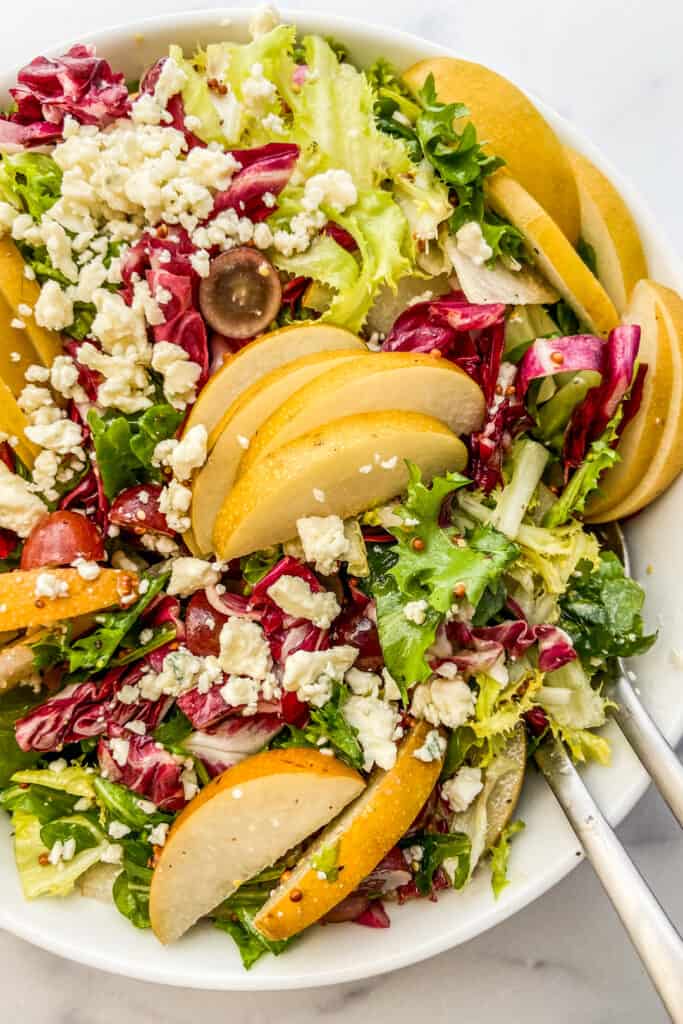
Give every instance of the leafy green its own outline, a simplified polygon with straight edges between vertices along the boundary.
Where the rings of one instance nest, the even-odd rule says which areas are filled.
[[[112,889],[113,900],[119,912],[137,928],[142,929],[150,927],[149,908],[149,897],[153,871],[149,866],[153,851],[152,845],[142,840],[124,839],[119,842],[123,849],[122,870],[115,880]]]
[[[154,737],[156,741],[161,743],[168,749],[174,752],[183,752],[182,741],[194,730],[190,721],[176,705],[170,714],[154,731]]]
[[[40,834],[41,842],[49,849],[58,841],[63,843],[73,838],[75,844],[76,854],[100,846],[103,841],[103,833],[91,816],[83,814],[77,814],[70,817],[63,817],[47,822],[42,826]]]
[[[328,882],[334,882],[337,880],[339,873],[338,861],[339,857],[339,841],[323,848],[311,859],[311,867],[317,872],[324,874]]]
[[[279,956],[294,940],[270,941],[254,927],[252,914],[246,908],[242,907],[235,910],[229,918],[214,920],[215,927],[231,936],[238,948],[244,968],[249,970],[260,957],[267,953]]]
[[[144,574],[143,579],[148,581],[149,585],[145,593],[127,610],[104,613],[97,616],[98,628],[88,635],[77,640],[63,651],[68,660],[70,673],[82,670],[101,670],[105,668],[130,630],[152,601],[164,588],[169,578],[169,572],[155,576]]]
[[[584,559],[580,562],[572,576],[567,591],[560,599],[561,617],[560,624],[570,636],[575,648],[583,660],[629,657],[644,653],[655,643],[656,634],[645,635],[641,613],[644,600],[644,592],[638,583],[625,575],[623,567],[616,555],[608,551],[601,551],[598,566]]]
[[[571,336],[579,333],[581,324],[577,315],[564,299],[560,299],[557,303],[546,305],[546,310],[551,318],[557,323],[561,335],[566,336]]]
[[[120,822],[137,831],[164,822],[169,824],[172,819],[172,815],[157,811],[149,812],[142,810],[140,803],[141,798],[135,793],[124,786],[110,781],[100,776],[94,776],[94,792],[98,803],[112,819]]]
[[[69,794],[78,797],[94,798],[94,774],[81,766],[71,765],[58,772],[49,766],[43,769],[29,769],[16,772],[12,778],[12,782],[27,785],[36,785]]]
[[[15,858],[24,895],[27,901],[44,895],[60,896],[71,892],[77,878],[100,860],[102,850],[107,842],[106,837],[91,820],[80,814],[70,819],[72,825],[81,824],[90,831],[93,838],[97,837],[96,844],[83,849],[69,861],[54,865],[45,862],[49,849],[40,837],[44,827],[36,816],[23,810],[16,810],[12,816]]]
[[[544,518],[543,525],[550,528],[556,527],[566,522],[570,517],[583,512],[588,497],[599,485],[600,478],[605,471],[620,461],[620,456],[615,446],[618,436],[617,429],[623,415],[623,407],[620,406],[600,437],[592,442],[583,460],[574,472],[557,500],[551,507]]]
[[[88,421],[92,433],[98,465],[107,497],[112,499],[125,489],[139,483],[162,480],[160,470],[152,465],[152,455],[159,441],[173,437],[182,421],[183,414],[166,404],[159,404],[133,416],[111,416],[105,419],[94,409],[89,410]]]
[[[399,279],[409,273],[413,266],[413,242],[408,222],[400,207],[389,192],[379,189],[359,192],[357,203],[343,214],[324,206],[324,213],[350,233],[359,248],[360,266],[354,281],[335,294],[329,308],[323,315],[323,319],[356,331],[362,326],[377,293],[382,285],[387,285],[394,290]],[[355,262],[349,253],[345,259]]]
[[[381,58],[370,67],[367,73],[368,81],[375,95],[374,112],[376,124],[380,130],[401,140],[407,148],[410,159],[417,163],[423,159],[422,149],[413,124],[420,115],[421,109],[410,91],[401,80],[397,71],[389,62]]]
[[[212,99],[212,95],[207,83],[207,78],[197,70],[195,63],[183,57],[182,47],[171,45],[169,49],[169,55],[186,75],[186,81],[182,89],[181,93],[185,115],[199,119],[199,125],[194,129],[194,133],[206,143],[215,142],[224,145],[226,140],[223,131],[220,116]]]
[[[359,275],[359,267],[352,254],[345,250],[330,235],[319,235],[303,253],[287,256],[276,253],[273,259],[279,269],[284,270],[293,275],[311,278],[332,289],[337,292],[342,292],[353,287],[357,282]]]
[[[331,746],[339,757],[358,770],[363,768],[364,758],[362,749],[358,739],[357,731],[346,719],[343,714],[343,708],[350,696],[350,692],[346,686],[337,682],[333,688],[332,697],[320,708],[311,707],[309,723],[302,729],[290,724],[288,730],[278,735],[272,743],[273,747],[311,746],[320,748],[322,739]]]
[[[52,157],[44,154],[24,152],[14,155],[5,154],[0,161],[0,199],[4,200],[28,213],[35,221],[39,221],[44,213],[52,207],[61,194],[62,171]]]
[[[466,599],[475,610],[487,588],[496,582],[518,555],[518,547],[490,525],[477,525],[462,545],[454,544],[450,532],[439,524],[440,509],[447,496],[470,481],[456,472],[435,479],[429,489],[422,483],[419,468],[410,464],[408,494],[403,506],[403,515],[410,525],[409,530],[402,530],[397,542],[398,560],[389,572],[396,581],[401,592],[410,599],[423,598],[438,612],[445,614],[453,604],[455,586],[464,585]],[[421,542],[415,547],[415,539]]]
[[[29,785],[17,783],[6,788],[0,795],[0,805],[8,812],[22,811],[35,817],[43,825],[56,819],[71,815],[79,798],[71,794],[55,790],[35,784]]]
[[[282,556],[281,547],[277,546],[260,550],[242,558],[240,561],[240,570],[247,583],[251,586],[255,585],[269,572]]]
[[[33,765],[40,759],[40,753],[33,751],[23,752],[16,742],[14,725],[17,720],[21,718],[44,698],[26,687],[18,687],[0,695],[0,787],[7,785],[15,772]]]
[[[525,828],[525,823],[521,820],[517,820],[504,828],[498,841],[491,849],[491,883],[494,895],[496,899],[509,883],[507,873],[510,851],[510,839]]]
[[[405,837],[398,843],[401,848],[420,846],[423,852],[419,864],[419,869],[415,875],[415,884],[421,895],[426,896],[431,892],[434,876],[439,867],[447,860],[451,862],[448,872],[453,888],[460,889],[465,885],[470,873],[470,864],[471,842],[469,837],[463,833],[434,833],[422,832]]]
[[[472,750],[480,745],[480,741],[475,732],[467,725],[463,725],[449,732],[446,753],[441,774],[441,779],[447,779],[454,775],[463,764]]]
[[[141,643],[139,634],[144,630],[134,630],[125,637],[120,652],[111,660],[112,667],[126,665],[139,660],[151,652],[156,650],[175,638],[177,634],[177,629],[175,625],[169,622],[151,630],[152,635],[145,643]]]

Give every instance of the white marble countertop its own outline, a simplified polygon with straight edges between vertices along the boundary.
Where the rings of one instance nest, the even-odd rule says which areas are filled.
[[[3,1021],[43,1024],[175,1024],[228,1014],[240,1024],[303,1024],[323,1018],[353,1024],[371,1019],[401,1024],[420,1018],[437,1024],[458,1019],[474,1023],[573,1024],[656,1024],[667,1019],[605,896],[585,863],[541,900],[479,939],[419,966],[373,980],[314,991],[259,995],[180,991],[114,977],[61,960],[0,932],[0,984]],[[551,4],[544,0],[489,0],[485,2],[435,0],[423,5],[412,0],[346,0],[341,6],[329,0],[312,0],[310,6],[386,23],[449,44],[464,55],[493,66],[537,94],[585,131],[636,184],[676,245],[683,231],[683,204],[679,199],[683,144],[680,115],[683,80],[680,41],[683,34],[683,7],[678,0],[583,0]],[[0,40],[0,66],[18,65],[58,42],[109,25],[166,11],[216,6],[208,0],[69,0],[22,0],[9,6]],[[683,888],[680,882],[683,839],[657,796],[650,791],[619,831],[623,840],[679,927],[683,927]],[[310,5],[289,0],[293,9]]]

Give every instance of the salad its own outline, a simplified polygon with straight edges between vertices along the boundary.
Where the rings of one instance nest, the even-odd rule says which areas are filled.
[[[109,900],[113,911],[171,943],[202,919],[233,939],[247,969],[265,953],[280,954],[316,921],[388,928],[395,905],[465,888],[476,872],[490,871],[493,899],[507,886],[511,843],[525,825],[515,811],[530,758],[548,735],[565,743],[575,760],[608,763],[609,680],[617,658],[641,654],[654,643],[641,618],[643,594],[595,526],[637,512],[669,485],[682,466],[676,441],[679,411],[671,383],[681,371],[681,299],[648,278],[636,227],[615,189],[580,155],[566,152],[526,96],[485,68],[444,57],[397,70],[380,57],[363,69],[336,40],[300,35],[269,7],[254,15],[250,42],[212,44],[188,54],[173,44],[133,83],[85,44],[22,68],[0,123],[0,632],[0,805],[9,817],[18,875],[26,900],[74,893]]]

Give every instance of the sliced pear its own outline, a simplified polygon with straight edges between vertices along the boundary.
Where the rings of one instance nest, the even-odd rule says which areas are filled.
[[[488,194],[492,207],[519,230],[525,238],[529,252],[538,268],[574,310],[580,319],[599,335],[606,336],[618,322],[618,315],[607,293],[585,264],[558,225],[540,204],[503,168],[489,179]]]
[[[372,356],[349,360],[306,384],[280,405],[262,425],[242,458],[240,473],[245,472],[261,458],[297,437],[321,427],[330,420],[361,413],[389,410],[403,410],[431,416],[446,424],[456,435],[469,434],[481,427],[485,410],[485,402],[481,389],[466,373],[452,363],[429,355],[411,353],[387,352]]]
[[[6,236],[0,239],[0,295],[14,316],[19,317],[25,324],[25,331],[35,352],[35,357],[45,366],[50,366],[56,356],[62,353],[62,342],[59,334],[38,326],[32,316],[19,316],[19,306],[25,304],[34,309],[40,293],[40,287],[36,281],[27,279],[24,274],[25,263],[19,251],[10,237]]]
[[[302,517],[336,514],[345,519],[375,505],[384,503],[405,489],[409,480],[405,459],[417,464],[426,480],[450,470],[461,470],[467,462],[467,452],[460,439],[437,420],[417,413],[389,411],[361,414],[333,421],[316,431],[302,436],[263,458],[239,479],[224,501],[213,534],[215,549],[222,559],[231,559],[296,537],[296,521]]]
[[[51,569],[15,570],[0,576],[0,630],[12,630],[47,625],[115,606],[129,607],[138,597],[138,577],[130,573],[112,569],[102,569],[95,580],[84,580],[75,568],[49,568]],[[39,582],[41,576],[50,578],[48,583],[65,588],[63,593],[55,596],[45,596]]]
[[[552,216],[572,243],[577,243],[579,235],[579,204],[575,182],[562,146],[553,130],[531,101],[516,85],[487,67],[457,58],[441,57],[422,60],[407,70],[402,77],[413,90],[419,89],[430,73],[434,75],[437,97],[442,102],[462,102],[468,108],[480,140],[487,143],[485,148],[504,159],[509,170]],[[462,130],[464,120],[455,126]]]
[[[255,927],[270,940],[290,938],[317,921],[356,888],[405,833],[427,800],[439,777],[442,761],[423,762],[415,756],[433,726],[418,721],[400,747],[394,767],[388,771],[376,771],[363,794],[335,821],[317,839],[300,862],[259,911],[254,920]],[[327,850],[336,853],[336,878],[321,877],[316,865],[317,859]],[[294,892],[302,893],[300,899],[292,899]]]
[[[640,282],[635,289],[630,308],[645,309],[651,304],[650,323],[655,320],[656,332],[647,345],[652,358],[658,345],[652,383],[648,384],[651,372],[647,374],[641,407],[636,417],[626,428],[619,446],[622,461],[605,475],[600,484],[602,495],[588,505],[588,521],[599,522],[611,521],[635,514],[653,501],[668,488],[683,469],[683,301],[679,295],[664,286],[648,280]],[[665,373],[660,362],[665,344],[669,345],[671,357],[670,367]],[[641,439],[653,455],[646,465],[637,445]],[[619,500],[611,501],[615,478],[619,485]]]
[[[642,328],[638,360],[648,364],[640,410],[624,431],[618,447],[621,460],[601,478],[599,492],[588,500],[586,516],[595,522],[615,518],[609,511],[617,508],[647,477],[664,440],[669,425],[668,420],[676,379],[674,361],[680,366],[681,358],[676,341],[671,336],[665,319],[659,305],[657,292],[650,281],[643,280],[635,287],[625,318],[628,323],[636,323]]]
[[[581,221],[581,238],[593,247],[596,257],[598,278],[613,302],[619,314],[624,313],[633,288],[640,279],[647,277],[647,264],[636,224],[624,200],[605,175],[584,156],[569,148],[564,149],[574,173],[579,192]]]
[[[12,323],[18,316],[7,304],[4,299],[0,296],[0,376],[16,398],[26,384],[25,371],[36,359],[35,351],[24,329],[13,327]]]
[[[557,302],[560,294],[532,267],[524,266],[517,270],[509,269],[498,259],[493,267],[477,264],[461,252],[454,237],[450,237],[445,244],[445,249],[457,275],[458,282],[468,301],[476,304],[501,303],[508,305],[538,305]]]
[[[265,334],[251,342],[227,360],[218,372],[211,377],[199,395],[185,424],[184,432],[202,423],[210,435],[225,412],[247,388],[272,371],[303,356],[315,353],[340,349],[350,349],[365,350],[365,345],[355,334],[333,325],[313,323],[291,326]]]
[[[354,348],[315,353],[298,358],[263,376],[244,391],[227,409],[209,437],[209,458],[193,482],[192,523],[192,538],[198,552],[205,554],[212,550],[212,533],[215,521],[225,496],[233,486],[245,449],[261,426],[275,410],[303,385],[348,360],[370,360],[370,353],[363,353]]]
[[[496,773],[495,781],[488,791],[486,800],[487,826],[484,848],[489,849],[497,843],[503,831],[509,823],[515,811],[522,789],[525,776],[527,747],[525,726],[520,723],[515,729],[504,748],[493,760],[504,762]]]
[[[362,791],[365,783],[359,774],[341,762],[314,749],[269,750],[253,756],[228,769],[201,790],[174,822],[153,873],[150,896],[150,920],[155,934],[164,945],[176,940],[201,917],[209,913],[243,883],[277,861],[282,855],[329,822]]]
[[[29,468],[33,467],[34,460],[39,451],[39,447],[28,439],[25,434],[25,429],[29,424],[27,417],[20,408],[9,386],[0,375],[0,430],[12,439],[12,445],[22,462]]]

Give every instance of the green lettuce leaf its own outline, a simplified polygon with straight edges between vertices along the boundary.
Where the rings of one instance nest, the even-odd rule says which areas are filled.
[[[193,61],[184,58],[181,47],[172,44],[169,49],[169,55],[187,76],[187,80],[181,92],[185,116],[198,117],[200,124],[193,132],[206,143],[215,142],[225,146],[226,141],[217,108],[212,99],[212,94],[207,83],[207,76],[199,71]]]
[[[335,295],[323,319],[355,331],[360,329],[381,286],[386,285],[395,290],[397,282],[413,269],[413,243],[408,221],[390,193],[379,189],[359,193],[357,203],[343,214],[323,207],[325,213],[349,232],[357,243],[360,257],[360,269],[354,282]]]
[[[352,767],[361,770],[364,762],[364,757],[356,729],[348,723],[343,714],[343,708],[351,693],[345,685],[338,683],[334,686],[331,698],[320,708],[311,707],[309,723],[302,729],[291,725],[274,739],[271,746],[280,748],[287,747],[310,746],[319,748],[323,740],[332,747],[337,755]]]
[[[61,195],[62,171],[50,155],[26,152],[13,155],[5,154],[0,161],[0,198],[27,213],[36,221],[40,220],[45,212],[50,209]]]
[[[21,811],[36,817],[42,825],[53,820],[71,815],[79,798],[71,794],[36,784],[16,783],[9,786],[0,793],[0,806],[9,813]]]
[[[494,896],[497,900],[502,891],[509,883],[507,873],[510,851],[510,842],[513,836],[525,829],[525,824],[522,820],[518,820],[503,829],[499,840],[491,849],[491,883]]]
[[[147,842],[140,840],[127,838],[119,841],[123,849],[122,869],[113,884],[112,891],[113,900],[120,913],[139,929],[150,928],[149,907],[149,897],[153,870],[149,865],[153,852],[153,847]]]
[[[96,843],[78,852],[72,860],[54,865],[44,862],[49,850],[40,836],[44,827],[38,818],[21,810],[16,810],[12,817],[15,858],[24,896],[28,901],[44,895],[57,896],[65,895],[72,891],[76,881],[81,875],[100,860],[101,854],[108,842],[106,837],[91,820],[79,814],[71,819],[61,819],[82,825],[89,830]]]
[[[143,579],[149,580],[148,590],[127,610],[104,613],[97,616],[98,628],[88,635],[75,641],[68,651],[69,669],[71,673],[83,670],[95,670],[100,671],[106,668],[117,649],[133,626],[155,597],[163,590],[169,579],[169,572],[158,576],[144,575]]]
[[[329,235],[318,235],[305,252],[286,257],[279,253],[274,254],[273,260],[277,267],[295,276],[308,277],[339,292],[344,292],[355,287],[359,277],[359,266],[353,256],[343,248]]]
[[[33,765],[40,759],[40,753],[33,751],[24,752],[19,748],[15,738],[15,722],[44,699],[42,694],[37,694],[27,687],[21,686],[0,695],[0,787],[6,786],[15,772]]]
[[[29,769],[16,772],[12,777],[12,782],[24,785],[36,785],[75,796],[94,799],[95,795],[94,782],[97,776],[80,766],[68,766],[60,771],[56,771],[50,768],[40,769]]]
[[[599,487],[599,482],[603,473],[620,461],[620,456],[615,445],[618,439],[617,429],[623,415],[623,408],[621,405],[609,423],[602,435],[591,443],[584,459],[574,472],[559,497],[546,514],[542,525],[552,528],[563,524],[571,517],[582,513],[589,495]]]
[[[644,653],[655,643],[656,634],[645,634],[641,612],[644,601],[644,592],[638,583],[625,575],[623,567],[616,555],[608,551],[602,551],[598,563],[581,561],[572,576],[567,591],[560,599],[561,617],[560,624],[570,636],[576,650],[586,663],[596,658],[601,661],[616,657],[629,657]]]
[[[423,852],[414,880],[417,888],[421,895],[426,896],[431,892],[434,876],[439,867],[448,859],[451,869],[448,873],[453,889],[462,889],[470,875],[470,864],[471,842],[468,836],[463,833],[430,833],[422,832],[405,837],[398,843],[401,848],[420,846]]]
[[[125,787],[97,775],[92,777],[95,798],[102,809],[111,819],[122,823],[138,832],[144,829],[150,829],[160,823],[168,823],[172,821],[173,815],[158,811],[148,812],[143,810],[140,806],[141,799],[139,795]]]
[[[105,492],[109,499],[116,497],[121,491],[136,484],[162,480],[161,471],[152,465],[153,452],[159,441],[174,437],[184,415],[167,404],[159,404],[133,416],[111,416],[104,418],[93,408],[88,415],[88,423],[91,429],[99,468]]]
[[[278,956],[290,945],[293,939],[278,941],[270,941],[256,929],[253,923],[253,914],[244,907],[239,907],[233,912],[232,916],[214,921],[215,927],[231,936],[238,948],[244,968],[249,970],[260,957],[267,953]]]

